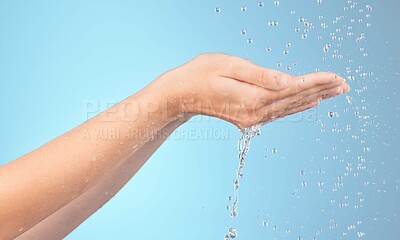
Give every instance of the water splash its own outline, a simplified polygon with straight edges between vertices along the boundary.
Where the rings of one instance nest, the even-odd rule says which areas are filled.
[[[239,162],[238,167],[236,173],[236,177],[233,183],[233,201],[232,205],[227,209],[231,209],[231,214],[230,212],[231,217],[235,218],[238,214],[238,205],[239,199],[238,194],[240,179],[243,178],[243,173],[242,173],[250,146],[251,140],[257,135],[261,135],[260,129],[261,125],[256,125],[249,128],[245,128],[242,133],[242,135],[238,141],[238,154]],[[235,228],[228,228],[228,234],[224,236],[224,240],[232,239],[237,237],[237,232]],[[229,198],[230,202],[232,199],[230,196]]]
[[[237,232],[235,228],[230,228],[228,229],[228,233],[229,234],[225,235],[224,240],[228,240],[233,239],[237,237]]]
[[[359,210],[368,204],[366,191],[373,191],[371,186],[378,186],[368,176],[375,170],[372,159],[368,159],[367,154],[375,151],[375,147],[366,139],[369,133],[371,137],[379,129],[378,115],[371,115],[367,96],[361,94],[368,91],[366,83],[371,82],[375,84],[381,81],[372,71],[368,71],[368,65],[364,65],[364,59],[368,59],[368,34],[366,30],[373,26],[371,16],[376,4],[372,1],[363,2],[351,0],[338,1],[335,5],[325,5],[327,1],[319,0],[313,0],[315,12],[305,12],[301,9],[296,9],[297,5],[291,2],[289,10],[283,0],[279,6],[279,1],[259,1],[256,9],[249,5],[243,16],[249,16],[249,12],[260,14],[270,10],[281,12],[291,21],[282,21],[281,15],[269,14],[263,23],[263,27],[272,35],[286,34],[288,29],[295,35],[288,37],[284,37],[276,44],[258,36],[247,22],[238,24],[236,34],[241,37],[249,52],[249,57],[262,44],[266,55],[274,61],[278,70],[284,70],[301,73],[305,71],[302,66],[303,62],[296,58],[299,48],[308,47],[317,53],[323,61],[316,63],[315,71],[322,71],[336,66],[342,70],[336,69],[352,85],[353,91],[346,96],[347,104],[338,103],[332,106],[323,115],[318,113],[318,121],[321,125],[321,135],[314,140],[322,147],[325,142],[323,136],[334,134],[344,143],[332,146],[332,152],[320,154],[316,152],[312,157],[312,168],[299,169],[300,173],[299,186],[292,192],[296,199],[303,199],[297,204],[302,204],[306,195],[312,191],[319,192],[322,197],[315,207],[320,207],[322,211],[321,222],[325,222],[326,226],[319,226],[316,232],[310,236],[306,236],[292,228],[291,235],[297,239],[314,239],[321,236],[323,229],[333,238],[337,235],[344,239],[365,238],[366,227],[364,222],[359,221],[363,216]],[[251,139],[258,134],[250,128],[245,130],[239,141],[239,165],[233,186],[235,194],[228,198],[229,202],[227,209],[233,221],[237,219],[238,211],[238,190]],[[342,222],[327,221],[341,215],[343,210],[328,212],[324,200],[327,200],[332,208],[347,209],[348,214],[352,214],[352,218]],[[320,10],[330,7],[336,7],[337,11],[323,15]],[[274,234],[285,234],[285,227],[279,227]],[[270,148],[268,152],[276,155],[282,149]],[[355,142],[359,147],[354,149],[346,143]],[[352,189],[347,186],[363,188],[356,190],[357,194],[352,194]],[[262,226],[268,226],[269,222],[265,220]],[[270,226],[283,226],[278,223],[274,223]],[[341,224],[344,232],[338,230]],[[238,10],[243,5],[236,5]],[[345,194],[344,199],[338,194]],[[314,158],[322,160],[314,162]],[[227,227],[229,240],[230,232]],[[300,80],[305,83],[305,78]],[[354,213],[350,208],[354,208]]]
[[[236,179],[233,181],[234,197],[231,209],[231,217],[235,217],[239,214],[238,213],[237,211],[239,198],[238,197],[238,191],[239,187],[240,179],[243,178],[243,173],[242,173],[250,146],[251,140],[253,138],[257,135],[260,135],[260,125],[256,125],[249,128],[244,129],[243,133],[241,137],[238,142],[238,152],[239,164],[236,173]]]

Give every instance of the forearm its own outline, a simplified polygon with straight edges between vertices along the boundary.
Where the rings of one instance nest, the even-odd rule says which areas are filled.
[[[43,239],[44,235],[51,239],[62,239],[109,200],[120,190],[139,169],[141,165],[136,163],[144,163],[157,149],[172,132],[183,123],[187,121],[191,117],[183,117],[172,122],[163,128],[157,136],[153,140],[146,143],[130,157],[104,175],[100,181],[96,185],[68,204],[17,238],[19,240],[30,239],[28,240]]]
[[[162,78],[102,113],[32,152],[1,167],[0,172],[0,214],[1,238],[10,238],[19,235],[80,196],[100,182],[106,176],[110,176],[112,170],[116,169],[126,162],[148,142],[153,140],[156,133],[177,119],[179,115],[179,106],[175,103],[174,94],[166,91]],[[130,168],[137,171],[147,158],[132,159]]]
[[[275,70],[263,68],[243,59],[222,54],[211,53],[199,55],[187,63],[163,75],[144,89],[81,125],[34,151],[0,168],[0,238],[8,239],[19,235],[41,222],[27,234],[28,238],[36,234],[52,234],[56,238],[64,236],[114,195],[144,163],[171,131],[180,125],[179,119],[186,115],[204,114],[220,118],[234,124],[241,129],[258,124],[262,124],[318,105],[321,100],[349,91],[349,87],[343,79],[332,73],[318,73],[295,77]],[[163,137],[155,138],[157,132],[165,130]],[[65,224],[66,228],[58,232],[53,229]]]

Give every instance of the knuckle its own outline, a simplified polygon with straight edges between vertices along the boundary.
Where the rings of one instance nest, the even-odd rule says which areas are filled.
[[[206,52],[199,54],[192,59],[195,60],[207,60],[214,59],[223,58],[227,56],[229,55],[227,55],[222,53],[212,52]]]
[[[264,85],[268,84],[268,81],[270,78],[276,79],[276,76],[272,76],[272,77],[270,76],[270,72],[266,69],[262,68],[258,70],[257,69],[256,77],[256,81],[261,84]]]
[[[237,73],[241,72],[245,69],[243,69],[243,65],[238,63],[235,59],[229,58],[226,60],[228,61],[220,62],[222,70],[231,76],[233,76],[237,75]]]
[[[212,53],[202,53],[198,55],[193,58],[193,60],[202,60],[209,59],[212,55]]]
[[[227,55],[226,54],[227,59],[232,62],[237,64],[240,65],[244,63],[245,63],[246,60],[242,58],[237,56]]]
[[[337,78],[337,74],[333,72],[322,72],[318,73],[321,78],[323,75],[327,76],[328,79],[335,79]]]
[[[228,55],[224,55],[224,61],[222,61],[220,62],[224,65],[222,66],[226,68],[232,73],[236,73],[240,71],[244,71],[245,69],[246,64],[246,60],[240,57],[236,56]]]
[[[337,74],[332,72],[327,72],[327,73],[329,76],[329,78],[337,78]]]
[[[241,64],[237,60],[241,58],[221,53],[209,52],[207,53],[203,53],[196,56],[193,60],[194,61],[203,62],[201,63],[205,64],[211,68],[209,70],[220,72],[224,74],[229,74],[237,72],[242,70]]]

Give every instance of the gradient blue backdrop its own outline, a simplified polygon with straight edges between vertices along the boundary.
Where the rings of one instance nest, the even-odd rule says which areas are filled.
[[[313,239],[357,239],[359,234],[366,233],[361,239],[397,239],[400,233],[399,153],[399,36],[397,24],[400,5],[398,1],[365,1],[323,0],[320,6],[316,0],[289,1],[281,0],[279,6],[269,0],[260,8],[257,1],[20,1],[0,1],[0,127],[2,135],[0,142],[0,165],[8,162],[28,152],[86,120],[88,103],[103,109],[137,91],[161,74],[203,52],[216,51],[242,56],[262,65],[284,70],[290,65],[292,75],[319,70],[335,71],[348,78],[353,90],[349,94],[324,103],[316,109],[281,120],[263,127],[261,136],[256,137],[252,144],[240,189],[239,217],[232,221],[226,208],[231,191],[237,163],[237,140],[240,134],[232,125],[215,119],[197,118],[180,128],[152,157],[134,178],[108,203],[66,238],[69,239],[222,239],[229,227],[237,227],[239,239]],[[223,138],[209,136],[186,139],[189,129],[229,133]],[[301,35],[308,27],[297,20],[303,16],[314,25],[303,40]],[[268,27],[268,21],[278,21],[278,27]],[[332,47],[326,54],[322,49],[328,42]],[[245,36],[240,34],[241,29],[247,29]],[[367,4],[372,6],[372,12],[368,12]],[[332,58],[336,55],[343,55],[342,59]],[[335,113],[332,118],[327,115],[331,111]],[[366,39],[355,40],[364,34]],[[290,54],[282,54],[286,48]],[[222,10],[216,14],[215,7]],[[262,224],[267,219],[268,227]]]

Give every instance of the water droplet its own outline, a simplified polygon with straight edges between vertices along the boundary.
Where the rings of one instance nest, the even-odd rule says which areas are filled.
[[[307,19],[303,17],[301,17],[297,20],[302,23],[307,22]]]
[[[268,26],[273,27],[275,27],[279,25],[278,21],[276,21],[272,20],[274,21],[269,21],[268,24]]]
[[[330,50],[331,46],[331,44],[325,44],[325,45],[323,49],[324,52],[328,52]]]
[[[267,227],[269,225],[269,221],[266,219],[262,221],[262,225],[265,227]]]
[[[361,231],[357,232],[357,236],[360,238],[364,237],[365,235],[365,233],[363,232],[359,232]]]
[[[350,76],[347,76],[348,80],[354,81],[355,79],[356,78],[352,75],[348,75]]]
[[[363,148],[364,152],[370,152],[371,151],[371,147],[365,147]]]
[[[237,216],[239,214],[232,208],[231,214],[231,218],[232,216],[233,218]]]
[[[228,231],[228,237],[231,239],[233,239],[237,237],[237,232],[235,228],[229,228]]]

